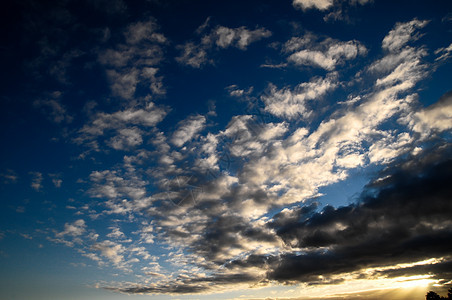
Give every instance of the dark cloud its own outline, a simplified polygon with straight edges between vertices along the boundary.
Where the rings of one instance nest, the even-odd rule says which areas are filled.
[[[452,228],[450,222],[452,211],[450,180],[452,173],[452,162],[450,158],[450,147],[439,148],[420,159],[418,158],[400,164],[398,170],[382,180],[377,180],[367,187],[359,202],[348,206],[336,208],[328,206],[306,218],[306,208],[300,208],[296,211],[299,217],[295,220],[292,214],[280,214],[275,216],[275,220],[271,225],[285,242],[293,247],[299,247],[307,250],[302,254],[287,254],[279,257],[279,262],[273,270],[269,272],[269,278],[281,281],[311,281],[318,277],[354,271],[369,267],[384,266],[413,262],[434,257],[438,258],[448,256],[452,250],[452,246],[449,242],[452,237]],[[436,267],[426,266],[424,272],[433,272]],[[451,278],[449,272],[441,275]],[[432,165],[432,161],[438,162]]]
[[[191,286],[184,284],[180,285],[172,285],[164,287],[163,286],[149,287],[134,287],[121,289],[115,288],[111,288],[107,287],[106,289],[118,292],[126,293],[131,294],[160,294],[164,293],[175,294],[184,294],[199,293],[205,291],[205,287],[197,286]]]
[[[208,291],[217,284],[226,285],[237,284],[235,283],[255,282],[258,278],[250,274],[238,273],[232,274],[218,274],[214,276],[194,278],[187,278],[167,285],[153,286],[149,286],[145,287],[141,286],[121,289],[115,288],[107,288],[107,289],[120,292],[132,294],[193,294]]]
[[[215,285],[224,286],[235,284],[267,284],[272,280],[292,284],[300,282],[310,285],[338,284],[344,282],[337,275],[354,272],[359,276],[369,279],[428,274],[444,283],[452,278],[450,253],[452,253],[452,226],[450,220],[452,209],[450,182],[452,172],[451,147],[445,144],[423,152],[426,153],[389,167],[381,173],[379,178],[368,185],[357,202],[343,207],[327,206],[320,210],[317,203],[286,209],[277,214],[263,227],[251,226],[249,221],[239,216],[226,213],[222,215],[213,214],[204,222],[205,230],[201,237],[193,240],[187,250],[206,259],[214,265],[198,265],[207,269],[211,266],[221,266],[225,273],[213,273],[210,277],[180,278],[169,284],[146,287],[135,287],[116,290],[127,293],[166,293],[181,294],[213,291]],[[261,254],[251,253],[240,259],[230,260],[221,255],[232,249],[246,250],[245,241],[257,241],[275,243],[282,240],[293,250],[278,254],[273,253]],[[432,258],[438,259],[428,264],[409,264]],[[377,268],[371,273],[359,273],[365,268]],[[250,270],[261,270],[260,275],[249,275]],[[167,230],[168,234],[175,236],[180,233]],[[409,265],[396,266],[403,263]]]
[[[220,265],[224,264],[225,262],[218,258],[223,253],[232,249],[244,249],[247,247],[243,243],[244,240],[258,241],[263,242],[273,242],[278,238],[271,234],[264,228],[249,227],[249,221],[239,216],[232,216],[221,216],[216,218],[212,218],[206,225],[204,233],[201,240],[196,240],[192,246],[192,250],[206,258],[215,261]]]

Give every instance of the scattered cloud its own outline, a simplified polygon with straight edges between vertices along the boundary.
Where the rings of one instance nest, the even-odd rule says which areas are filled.
[[[31,186],[34,190],[39,191],[41,190],[43,186],[42,185],[43,177],[42,173],[38,172],[30,172],[30,175],[32,175],[32,179]]]
[[[84,220],[82,219],[78,219],[80,220],[77,220],[72,223],[66,223],[64,227],[64,231],[60,232],[55,235],[58,237],[63,237],[69,235],[67,236],[76,237],[81,236],[86,230],[86,225]]]
[[[265,110],[274,115],[280,117],[284,117],[290,119],[296,118],[300,116],[305,119],[308,119],[314,111],[308,108],[308,101],[314,101],[319,100],[328,92],[335,89],[337,86],[336,82],[337,80],[335,74],[331,74],[326,78],[313,78],[308,82],[301,83],[292,90],[286,88],[279,90],[273,85],[269,85],[269,92],[266,94],[261,96],[262,101],[265,103]]]
[[[166,110],[151,103],[149,103],[146,108],[142,108],[134,109],[132,108],[115,112],[111,114],[101,112],[97,114],[91,124],[82,128],[81,132],[94,135],[103,134],[104,130],[119,128],[124,125],[128,124],[139,125],[147,127],[151,127],[154,126],[162,120],[166,114]]]
[[[93,201],[79,206],[72,202],[67,207],[83,218],[67,223],[49,239],[75,248],[83,256],[99,264],[113,266],[125,272],[146,275],[148,279],[138,284],[106,285],[108,289],[124,293],[179,294],[224,291],[233,287],[265,286],[277,283],[315,285],[343,283],[345,274],[354,278],[377,278],[404,275],[434,274],[450,265],[450,247],[443,242],[452,236],[451,207],[447,201],[450,172],[450,146],[441,138],[452,126],[452,99],[450,91],[429,107],[421,107],[415,88],[417,83],[428,75],[428,49],[412,45],[428,22],[415,19],[405,23],[397,23],[382,41],[381,56],[364,66],[359,61],[356,79],[347,83],[341,67],[348,68],[353,60],[367,55],[368,49],[357,40],[342,41],[309,33],[293,37],[282,46],[282,55],[289,64],[327,72],[292,85],[270,84],[256,97],[256,87],[226,86],[228,96],[239,98],[248,105],[246,112],[240,111],[213,124],[210,119],[215,113],[189,115],[170,130],[156,128],[171,110],[167,107],[156,105],[153,98],[164,94],[163,77],[159,75],[165,45],[170,44],[153,19],[134,23],[120,31],[119,43],[100,51],[97,58],[109,80],[111,91],[120,103],[113,111],[93,111],[87,113],[89,119],[78,132],[74,141],[95,151],[128,151],[115,157],[117,163],[102,162],[88,173],[85,192]],[[201,38],[175,47],[182,52],[176,62],[197,68],[213,63],[211,53],[229,48],[245,50],[253,43],[272,35],[266,28],[211,26],[208,18],[196,32]],[[382,171],[364,189],[356,201],[340,207],[322,206],[317,200],[322,188],[348,179],[354,171],[375,167]],[[56,99],[35,102],[36,107],[44,108],[56,123],[70,122],[69,115]],[[295,0],[293,5],[302,9],[330,10],[339,2]],[[32,172],[32,189],[42,190],[43,174]],[[102,232],[90,228],[91,222],[110,222]],[[449,54],[448,47],[436,50],[437,60],[445,60]],[[357,94],[343,96],[343,92],[355,84],[360,85]],[[61,175],[48,174],[56,188],[62,185]],[[408,262],[425,260],[434,257],[431,264],[403,265]],[[163,248],[166,254],[157,257],[150,254]],[[334,93],[335,101],[324,103],[324,98]],[[437,139],[436,147],[427,148],[431,139]],[[148,96],[136,95],[143,86]],[[14,172],[3,176],[15,182]],[[452,279],[449,271],[440,274],[448,280]],[[348,1],[352,6],[370,1]]]
[[[4,184],[8,184],[15,183],[18,181],[19,177],[16,172],[10,169],[8,169],[1,173],[0,172],[0,177],[4,180],[2,181]]]
[[[140,127],[149,129],[155,127],[158,123],[164,119],[168,111],[167,107],[159,107],[150,101],[144,108],[132,108],[121,110],[111,113],[100,112],[94,115],[91,122],[85,125],[80,129],[78,137],[74,141],[80,144],[86,144],[95,150],[99,150],[98,139],[102,138],[105,140],[108,136],[114,135],[108,140],[107,144],[114,149],[119,150],[124,150],[139,145],[143,142],[142,136],[143,132]]]
[[[116,47],[103,50],[99,52],[99,62],[106,67],[106,74],[110,81],[111,89],[114,95],[126,99],[132,99],[135,95],[137,86],[147,84],[150,92],[156,95],[162,95],[166,92],[162,84],[163,76],[156,76],[158,69],[156,66],[164,59],[163,48],[168,42],[166,37],[157,31],[159,27],[154,19],[150,18],[149,20],[131,24],[124,29],[123,34],[125,39],[124,43],[118,43]]]
[[[313,250],[301,255],[282,255],[277,261],[276,268],[269,273],[269,278],[284,281],[313,281],[333,274],[346,273],[370,267],[392,265],[410,261],[418,261],[433,257],[447,257],[448,248],[443,242],[443,237],[451,234],[450,224],[446,216],[451,209],[444,198],[447,193],[447,188],[444,181],[450,171],[450,162],[446,160],[437,165],[423,164],[429,161],[429,154],[420,163],[406,162],[399,170],[383,181],[376,181],[373,185],[369,185],[369,194],[363,193],[362,202],[339,208],[326,207],[320,212],[298,208],[295,216],[281,213],[273,219],[279,236],[293,247]],[[410,273],[410,268],[397,268],[400,275]],[[439,154],[445,159],[449,150]],[[433,269],[437,267],[431,265],[427,268]],[[328,249],[327,254],[321,249]],[[441,263],[451,263],[447,260]]]
[[[444,242],[451,234],[452,227],[448,217],[452,209],[446,200],[448,193],[447,178],[450,174],[449,147],[432,151],[427,151],[420,156],[398,164],[392,173],[380,174],[384,179],[377,179],[362,193],[358,202],[338,208],[327,206],[320,210],[316,203],[309,205],[298,205],[281,211],[260,225],[231,216],[220,218],[208,225],[202,240],[197,241],[193,250],[212,261],[220,259],[221,270],[210,276],[201,275],[181,276],[175,280],[133,287],[108,288],[126,293],[177,294],[208,292],[217,292],[231,285],[268,284],[271,280],[290,284],[303,283],[307,285],[341,283],[340,277],[350,273],[355,279],[362,278],[375,279],[389,276],[409,276],[428,273],[447,266],[451,263],[449,256],[450,248]],[[267,251],[253,254],[243,254],[231,259],[226,259],[223,254],[234,249],[247,250],[244,238],[250,243],[254,241],[260,243],[282,241],[287,248],[285,252],[271,254]],[[450,278],[450,272],[441,272],[441,279]],[[415,265],[405,262],[420,261]],[[441,162],[431,165],[432,161],[438,162],[438,156]],[[428,258],[430,262],[421,263]]]
[[[422,21],[415,19],[411,21],[404,23],[397,23],[395,26],[383,40],[382,43],[382,48],[392,52],[396,51],[400,51],[402,47],[411,41],[416,40],[420,37],[420,34],[416,33],[415,34],[416,30],[424,27],[430,22],[426,21]]]
[[[130,128],[118,129],[118,135],[115,136],[110,139],[109,143],[110,147],[111,147],[116,150],[125,150],[142,144],[143,140],[141,131],[137,128],[134,127]]]
[[[290,63],[301,66],[306,66],[319,67],[330,71],[335,69],[339,65],[343,65],[346,61],[354,59],[359,56],[364,56],[368,53],[366,47],[357,41],[349,41],[345,42],[339,41],[329,38],[319,41],[319,38],[311,33],[307,33],[302,37],[295,37],[285,43],[283,51],[287,53],[291,53],[287,59]]]
[[[312,8],[314,8],[320,10],[326,10],[333,6],[334,0],[322,0],[318,1],[314,0],[294,0],[293,2],[293,6],[296,7],[303,9],[301,10],[306,10]]]
[[[50,178],[51,177],[52,178],[52,182],[56,188],[60,188],[63,182],[63,180],[61,178],[61,174],[48,174]]]
[[[156,32],[158,30],[158,26],[154,20],[150,19],[150,20],[144,22],[140,22],[134,23],[128,26],[124,33],[126,40],[127,44],[135,45],[144,41],[155,41],[159,43],[165,43],[167,40],[165,36],[160,33]]]
[[[291,129],[286,121],[278,123],[259,123],[254,115],[239,115],[232,117],[225,129],[216,134],[210,133],[198,140],[187,139],[177,143],[190,149],[201,148],[195,167],[185,164],[180,176],[178,189],[171,190],[171,202],[167,195],[155,194],[152,198],[161,206],[148,210],[158,218],[156,235],[164,233],[166,243],[186,250],[177,266],[187,266],[186,258],[193,256],[193,265],[215,271],[212,275],[195,281],[182,278],[156,285],[113,289],[128,293],[192,293],[218,290],[229,284],[268,284],[268,280],[292,283],[321,284],[337,282],[339,274],[355,271],[356,276],[365,276],[367,268],[402,263],[406,256],[401,255],[390,260],[373,253],[375,243],[381,243],[389,253],[397,247],[408,256],[410,246],[422,231],[418,224],[431,219],[430,213],[423,205],[428,205],[428,191],[409,194],[412,186],[427,186],[417,181],[437,182],[429,176],[445,178],[444,174],[435,169],[425,177],[426,171],[434,167],[429,164],[428,151],[417,151],[412,161],[418,161],[423,154],[426,164],[410,170],[398,165],[398,172],[407,172],[411,177],[395,174],[384,182],[377,178],[365,191],[358,202],[339,208],[328,207],[322,208],[309,200],[319,195],[319,188],[346,179],[350,170],[374,164],[390,164],[403,155],[414,152],[416,141],[409,126],[404,130],[383,130],[382,125],[394,118],[403,124],[416,110],[416,97],[408,92],[423,76],[425,65],[419,60],[424,50],[406,46],[389,52],[369,69],[369,76],[378,76],[371,89],[355,98],[317,126]],[[289,122],[297,115],[310,116],[309,104],[340,85],[334,72],[323,78],[318,76],[291,89],[287,87],[280,90],[273,86],[261,98],[267,111]],[[397,217],[406,206],[405,201],[413,204],[406,208],[415,210],[421,205],[425,217],[410,211],[397,244],[393,239],[398,233]],[[434,240],[438,226],[449,226],[445,217],[448,208],[443,207],[431,213],[445,212],[437,220],[438,224],[425,225]],[[195,201],[184,201],[189,186],[196,186],[202,190]],[[307,37],[308,43],[295,39],[285,45],[288,51],[295,51],[311,42]],[[202,161],[205,168],[221,171],[210,177],[198,168]],[[386,208],[394,210],[393,216],[384,221],[379,219]],[[226,88],[234,96],[247,94],[236,86]],[[426,257],[422,249],[411,254],[410,258],[420,260]],[[265,215],[275,207],[288,207],[272,217]],[[399,177],[406,180],[407,186],[399,190]],[[247,274],[252,271],[253,277],[236,277],[237,272]],[[222,282],[215,289],[205,282]],[[444,195],[445,185],[437,189],[439,195]],[[228,164],[222,165],[221,157],[229,157]],[[445,99],[435,112],[448,105]],[[436,254],[438,258],[443,257],[447,251],[445,250]],[[287,105],[294,107],[292,115],[288,113]],[[369,255],[369,260],[361,262],[362,255]],[[367,240],[374,232],[378,238],[374,240]],[[437,196],[438,203],[443,203],[442,196]],[[342,264],[338,256],[344,257],[346,262]],[[407,192],[407,196],[401,196],[402,190]],[[277,105],[285,107],[277,111]],[[410,160],[402,166],[410,166]],[[190,276],[201,276],[196,272]],[[439,156],[446,158],[445,152]]]
[[[236,28],[230,28],[223,26],[217,26],[208,33],[202,36],[199,43],[195,43],[191,41],[176,47],[182,51],[181,56],[175,58],[177,62],[196,68],[199,68],[206,64],[213,64],[213,60],[209,58],[209,53],[219,49],[225,49],[231,47],[237,48],[245,51],[249,45],[262,39],[270,37],[272,33],[268,30],[264,28],[258,28],[251,30],[244,26]],[[199,34],[204,31],[209,25],[207,21],[202,26],[203,30],[197,30],[198,35]]]
[[[316,9],[322,11],[326,11],[331,9],[337,6],[342,4],[342,2],[348,3],[351,5],[358,5],[356,4],[364,5],[373,2],[373,0],[351,0],[347,1],[337,0],[293,0],[293,3],[292,3],[295,8],[299,8],[303,10],[304,11],[311,9]]]
[[[227,87],[226,88],[226,89],[231,97],[241,97],[249,95],[253,92],[254,88],[253,87],[249,87],[247,90],[241,89],[236,85],[231,85]]]
[[[61,99],[62,93],[58,91],[54,91],[51,95],[49,99],[34,100],[33,105],[42,111],[42,113],[46,115],[48,119],[56,123],[72,123],[73,117],[69,115],[65,107],[61,103]]]
[[[190,140],[200,131],[204,128],[206,120],[204,116],[196,115],[197,116],[192,116],[184,120],[179,123],[178,128],[173,134],[172,139],[171,137],[171,142],[178,147],[183,146],[186,142]]]
[[[447,47],[443,47],[436,50],[435,51],[434,53],[437,55],[441,55],[435,59],[437,60],[435,61],[442,61],[446,60],[450,57],[452,50],[452,43]]]
[[[113,242],[109,240],[105,240],[105,241],[98,243],[94,244],[92,247],[93,250],[100,251],[101,255],[105,257],[109,260],[115,265],[119,265],[125,260],[122,254],[125,250],[123,246],[120,244]]]
[[[190,66],[194,68],[199,68],[203,65],[208,63],[212,64],[214,62],[207,58],[207,52],[202,46],[194,44],[193,42],[188,42],[184,45],[180,45],[177,47],[183,51],[180,57],[176,57],[176,61],[183,64]]]
[[[215,29],[210,38],[218,47],[222,48],[235,47],[244,50],[252,43],[264,38],[271,36],[271,32],[263,28],[258,28],[254,30],[250,30],[245,27],[233,28],[235,29],[222,26],[220,26]]]
[[[132,69],[119,72],[115,70],[107,70],[107,75],[111,83],[111,88],[114,95],[119,96],[125,99],[130,99],[134,96],[138,82],[139,82],[138,75],[138,70],[133,68]]]
[[[423,138],[431,138],[431,135],[438,132],[443,132],[452,129],[452,91],[449,91],[441,97],[439,101],[419,111],[414,113],[408,118],[409,125],[412,127],[413,131],[417,132],[421,134]]]

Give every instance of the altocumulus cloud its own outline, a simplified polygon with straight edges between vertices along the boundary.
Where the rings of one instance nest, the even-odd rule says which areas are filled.
[[[203,116],[192,116],[181,122],[172,136],[160,135],[158,143],[161,151],[155,154],[167,156],[156,176],[165,192],[153,194],[143,209],[156,220],[155,235],[179,250],[172,252],[169,259],[181,270],[178,276],[159,280],[152,283],[107,288],[126,293],[166,293],[175,294],[212,292],[224,290],[231,286],[237,287],[254,285],[263,286],[278,283],[329,284],[342,282],[341,276],[348,274],[356,278],[376,278],[429,273],[437,280],[446,282],[451,279],[450,272],[445,271],[450,263],[450,247],[446,242],[452,234],[449,218],[452,208],[448,199],[450,192],[447,181],[451,174],[450,147],[440,135],[451,127],[448,121],[450,94],[444,95],[438,103],[423,109],[418,110],[412,87],[423,78],[426,64],[419,59],[425,55],[424,49],[412,47],[409,43],[420,38],[415,30],[424,27],[426,22],[416,20],[403,24],[397,24],[382,41],[384,56],[363,69],[362,76],[376,77],[371,89],[352,99],[314,128],[290,128],[292,116],[300,115],[307,119],[315,112],[310,103],[343,84],[334,81],[339,75],[335,72],[301,83],[294,88],[286,87],[280,90],[270,84],[269,92],[259,98],[265,105],[265,110],[284,120],[280,122],[258,123],[255,115],[234,115],[225,128],[217,133],[202,134],[206,120]],[[316,202],[306,202],[318,195],[318,188],[346,179],[350,170],[376,163],[387,167],[364,190],[355,203],[339,207],[321,206]],[[329,40],[319,44],[327,51],[349,49],[353,60],[360,51],[358,42],[343,44]],[[400,131],[382,130],[380,126],[393,118],[403,126]],[[239,166],[236,172],[226,169],[220,158],[227,154]],[[123,206],[122,212],[132,212],[138,208],[133,203],[115,202],[115,210]],[[120,191],[123,182],[114,180],[109,183],[111,191]],[[434,148],[425,148],[421,143],[432,139],[439,139]],[[295,50],[304,42],[300,39],[290,40]],[[273,215],[268,212],[277,206],[281,211]],[[209,175],[208,169],[217,171],[214,176]],[[251,90],[238,96],[249,97]],[[426,137],[426,132],[434,132],[435,136]],[[195,188],[203,191],[194,197]],[[423,264],[409,264],[420,261],[431,261]],[[435,123],[433,115],[443,120]],[[183,161],[184,169],[177,167]],[[284,107],[277,110],[275,104]],[[191,167],[186,161],[194,161]],[[183,146],[179,151],[170,151]]]
[[[379,178],[369,185],[356,204],[337,208],[328,206],[319,211],[302,207],[276,215],[270,225],[277,230],[278,236],[295,248],[310,249],[303,254],[282,255],[278,259],[278,263],[269,274],[269,278],[281,281],[300,281],[304,282],[319,281],[324,277],[380,266],[390,266],[409,262],[425,260],[434,257],[440,259],[438,263],[420,268],[427,273],[433,273],[442,266],[450,265],[450,246],[446,241],[451,238],[452,229],[449,217],[452,211],[452,207],[449,197],[450,191],[447,182],[452,170],[452,163],[449,158],[451,153],[450,147],[444,146],[423,157],[417,157],[399,164],[390,174],[384,174],[384,179]],[[402,275],[413,274],[413,267],[391,269],[395,273]],[[435,275],[437,279],[450,280],[451,272],[442,272]]]
[[[451,282],[451,248],[447,242],[452,236],[450,189],[448,182],[452,169],[450,141],[452,110],[451,92],[444,93],[437,102],[422,106],[420,88],[423,81],[450,60],[450,43],[437,43],[434,48],[423,44],[428,30],[437,21],[411,17],[375,29],[380,35],[378,40],[359,38],[364,35],[314,33],[310,27],[280,20],[271,23],[272,13],[256,22],[228,22],[217,15],[210,17],[198,28],[171,28],[169,22],[151,17],[130,20],[126,15],[134,10],[119,0],[112,3],[107,15],[121,21],[111,28],[97,28],[85,36],[96,40],[97,47],[91,48],[82,43],[70,52],[69,41],[50,42],[43,37],[38,47],[39,57],[28,63],[29,68],[44,69],[45,76],[60,77],[53,90],[30,103],[53,124],[64,126],[65,135],[76,149],[85,175],[74,165],[79,180],[67,205],[70,215],[55,228],[43,230],[49,241],[65,245],[104,270],[119,272],[134,279],[98,284],[106,289],[129,294],[190,294],[223,292],[235,289],[292,284],[306,286],[344,283],[349,279],[376,279],[427,274],[438,283]],[[371,1],[293,0],[286,5],[293,15],[305,20],[327,13],[324,20],[343,18],[349,9],[364,10]],[[336,206],[321,204],[323,188],[353,181],[360,172],[367,175],[368,183],[353,199]],[[71,64],[75,60],[86,63],[83,68],[92,72],[103,89],[92,93],[81,91],[76,98],[88,97],[87,103],[69,103],[72,71],[79,70]],[[35,194],[48,195],[48,177],[55,186],[70,190],[73,177],[60,171],[35,168],[26,183]],[[22,177],[11,168],[1,172],[2,181],[18,184]],[[85,5],[96,8],[107,3],[103,0]],[[82,25],[61,32],[83,32]],[[59,57],[52,67],[43,68],[54,56]],[[64,28],[68,21],[60,20],[58,28]],[[191,95],[191,89],[201,93],[202,97]],[[245,68],[252,65],[257,69],[250,73]],[[148,5],[163,8],[151,0]],[[267,5],[252,8],[265,11]],[[74,107],[80,107],[80,114],[74,113]],[[276,61],[275,66],[261,61]],[[198,101],[207,101],[201,109]]]
[[[275,243],[276,239],[282,241],[288,251],[277,255],[268,253],[250,255],[243,259],[221,261],[227,271],[210,276],[201,276],[194,278],[179,277],[176,281],[158,285],[121,288],[108,288],[127,293],[194,293],[221,290],[221,286],[259,283],[265,285],[271,282],[318,284],[329,284],[338,280],[342,274],[351,273],[358,278],[375,278],[379,276],[398,276],[417,275],[429,273],[434,275],[436,279],[446,282],[452,279],[452,273],[447,270],[452,262],[449,254],[452,249],[447,241],[452,237],[452,224],[450,220],[452,206],[449,200],[450,190],[448,182],[452,172],[452,162],[449,158],[452,150],[447,144],[402,162],[382,174],[366,187],[356,203],[336,208],[329,206],[319,209],[316,203],[309,205],[296,205],[289,209],[285,209],[265,222],[264,227],[250,228],[250,223],[238,218],[224,217],[213,223],[204,236],[205,248],[199,245],[194,252],[211,259],[220,258],[219,254],[230,248],[239,247],[237,238],[233,238],[230,234],[240,232],[255,241]],[[437,258],[429,264],[413,265],[408,263],[432,259]],[[211,248],[215,245],[220,248]]]
[[[180,63],[195,68],[200,68],[206,64],[214,64],[214,60],[209,58],[208,54],[216,50],[229,48],[232,47],[245,51],[249,45],[262,39],[270,37],[272,33],[268,30],[264,28],[248,29],[247,27],[243,26],[236,28],[231,28],[224,26],[217,26],[208,33],[202,36],[199,43],[195,43],[191,41],[177,47],[181,50],[181,55],[175,59]],[[209,25],[209,19],[197,30],[198,34],[202,33]]]

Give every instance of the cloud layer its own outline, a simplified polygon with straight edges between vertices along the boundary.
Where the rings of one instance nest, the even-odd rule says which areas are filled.
[[[84,264],[118,273],[118,282],[102,282],[99,286],[112,291],[130,294],[190,294],[223,292],[241,288],[295,285],[305,288],[316,286],[346,284],[355,280],[397,280],[403,276],[425,276],[439,285],[450,284],[452,226],[449,179],[452,171],[450,136],[452,125],[452,93],[443,91],[438,101],[423,94],[425,80],[450,61],[451,45],[438,43],[435,48],[424,44],[433,20],[410,19],[387,26],[376,43],[371,39],[358,40],[352,31],[329,36],[312,32],[304,23],[262,20],[266,27],[248,22],[232,24],[219,17],[208,17],[199,28],[180,28],[148,16],[131,21],[127,17],[132,8],[122,1],[113,1],[106,18],[115,18],[114,26],[91,29],[65,28],[69,21],[59,20],[58,32],[75,33],[97,41],[93,48],[81,43],[69,51],[69,41],[61,40],[59,44],[40,39],[38,58],[27,63],[29,69],[46,70],[42,76],[52,77],[52,90],[30,102],[34,113],[39,113],[59,130],[59,138],[49,137],[54,142],[66,142],[75,150],[66,174],[52,166],[46,171],[35,168],[22,176],[7,167],[0,175],[5,183],[12,186],[27,177],[26,187],[41,197],[48,196],[50,188],[71,194],[70,198],[49,207],[49,211],[66,209],[66,218],[47,218],[39,232],[50,242],[72,248]],[[340,20],[351,7],[359,9],[373,1],[294,0],[289,7],[294,15],[312,18],[328,13],[318,24]],[[87,91],[79,91],[73,73],[83,73]],[[230,74],[221,68],[231,61],[239,65],[239,74]],[[97,10],[104,0],[85,5]],[[25,205],[15,206],[16,212],[25,213]],[[337,186],[352,186],[342,193]],[[163,10],[160,3],[146,2]],[[266,4],[255,8],[265,12]],[[257,68],[251,72],[245,69],[251,65]],[[42,67],[53,60],[53,66]],[[20,234],[28,240],[32,235]]]

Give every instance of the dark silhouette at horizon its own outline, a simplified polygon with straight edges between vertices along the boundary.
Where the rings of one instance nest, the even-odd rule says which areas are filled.
[[[426,295],[426,300],[452,300],[452,288],[449,288],[448,291],[447,297],[445,297],[441,296],[436,293],[432,291],[429,291]]]

